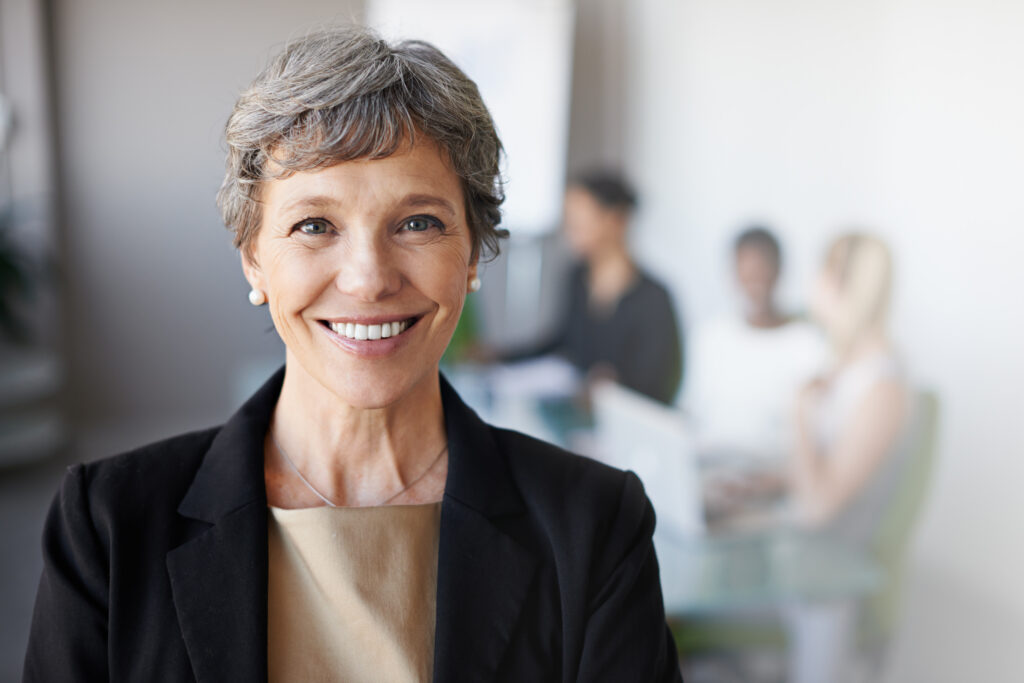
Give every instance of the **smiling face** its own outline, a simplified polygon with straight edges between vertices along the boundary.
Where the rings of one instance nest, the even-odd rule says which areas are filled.
[[[735,252],[735,272],[736,280],[749,311],[757,314],[772,310],[774,291],[779,275],[779,264],[764,248],[753,246],[740,246]]]
[[[267,181],[261,187],[262,223],[243,266],[250,285],[265,292],[274,324],[286,346],[289,371],[300,369],[349,406],[364,408],[384,408],[436,379],[438,364],[459,319],[469,282],[476,274],[461,182],[437,146],[423,137],[384,159],[347,161],[325,168]]]

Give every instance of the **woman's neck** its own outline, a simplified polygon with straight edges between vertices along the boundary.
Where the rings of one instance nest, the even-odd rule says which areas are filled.
[[[777,310],[773,303],[763,308],[758,308],[748,311],[745,317],[747,324],[751,327],[758,329],[775,329],[783,326],[790,322],[790,319]]]
[[[629,288],[636,276],[636,267],[625,247],[619,246],[598,253],[588,259],[588,286],[590,294],[590,303],[597,308],[607,308],[615,304]]]
[[[337,505],[354,506],[380,504],[412,482],[437,460],[446,440],[438,374],[433,373],[392,404],[382,408],[361,408],[347,404],[312,376],[294,359],[289,359],[281,393],[272,418],[265,466],[268,476],[268,497],[271,474],[284,481],[288,489],[309,499],[307,488],[288,466],[287,458],[319,492]],[[423,489],[428,498],[439,498],[439,492]]]

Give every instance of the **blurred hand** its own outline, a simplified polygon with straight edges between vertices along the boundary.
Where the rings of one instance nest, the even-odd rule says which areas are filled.
[[[579,408],[589,414],[592,410],[592,404],[591,397],[594,389],[605,383],[617,383],[617,374],[614,368],[610,365],[606,363],[600,363],[593,366],[588,370],[581,383],[580,390],[576,398],[576,403]]]
[[[605,363],[598,363],[590,368],[587,372],[585,381],[588,386],[592,387],[602,382],[617,382],[617,373],[612,365]]]

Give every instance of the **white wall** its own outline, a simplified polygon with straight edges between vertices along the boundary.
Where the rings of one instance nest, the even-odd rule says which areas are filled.
[[[749,219],[767,220],[785,237],[790,266],[786,298],[798,305],[826,240],[848,225],[869,226],[892,241],[899,263],[896,329],[919,380],[940,390],[944,413],[937,475],[915,545],[906,623],[893,664],[893,680],[1021,680],[1024,660],[1006,625],[1024,626],[1024,497],[1020,492],[1024,474],[1024,308],[1016,300],[1024,285],[1018,263],[1024,248],[1024,89],[1024,3],[1007,0],[869,0],[857,3],[813,0],[681,0],[636,2],[628,24],[627,163],[648,197],[636,231],[639,253],[672,284],[692,322],[731,305],[724,264],[728,239]]]

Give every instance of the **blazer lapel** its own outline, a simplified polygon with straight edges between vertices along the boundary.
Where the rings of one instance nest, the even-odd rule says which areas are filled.
[[[192,484],[178,509],[180,515],[207,523],[209,527],[167,554],[167,567],[179,623],[196,679],[201,683],[216,683],[229,680],[266,681],[267,673],[267,508],[263,470],[263,440],[283,379],[283,369],[274,375],[221,429],[208,450]]]
[[[449,444],[449,469],[442,509],[439,549],[434,674],[434,681],[493,681],[511,639],[536,569],[536,559],[494,523],[500,518],[524,513],[524,506],[488,426],[469,409],[442,377],[442,391]]]
[[[195,539],[168,553],[167,564],[178,619],[196,680],[200,683],[215,683],[232,680],[263,681],[267,680],[266,515],[265,510],[253,503],[226,517]]]

